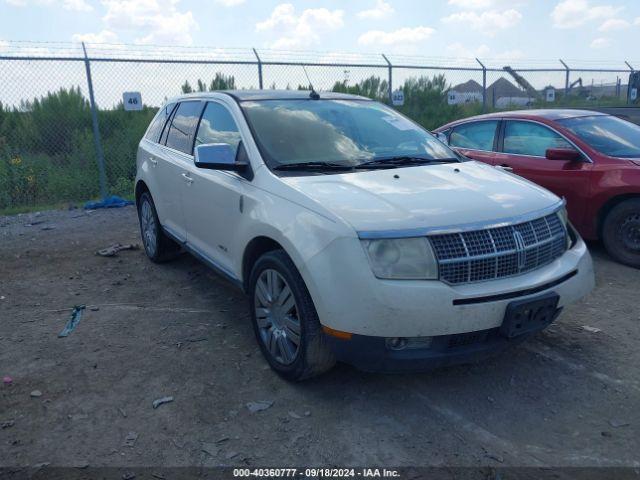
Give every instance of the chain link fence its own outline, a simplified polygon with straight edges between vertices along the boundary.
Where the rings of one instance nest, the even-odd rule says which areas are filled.
[[[217,49],[151,46],[46,44],[27,42],[8,42],[0,45],[0,175],[0,212],[13,212],[24,209],[84,201],[112,194],[132,196],[137,145],[151,119],[165,99],[185,92],[230,89],[308,89],[311,83],[316,90],[354,93],[390,103],[393,91],[402,90],[405,103],[395,107],[430,130],[455,119],[486,112],[520,108],[558,107],[592,108],[626,105],[634,100],[628,97],[631,65],[593,65],[586,62],[509,62],[385,55],[299,52],[247,49]],[[139,111],[124,110],[123,92],[140,92],[143,104]]]

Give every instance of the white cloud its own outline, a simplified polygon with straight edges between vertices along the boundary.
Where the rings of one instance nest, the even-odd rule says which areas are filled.
[[[621,19],[608,19],[599,26],[598,31],[604,32],[613,31],[623,30],[628,28],[632,25],[628,21]]]
[[[114,32],[107,30],[103,30],[98,33],[89,33],[81,34],[77,33],[72,36],[72,40],[75,42],[98,43],[118,43],[118,36]]]
[[[274,42],[270,43],[270,48],[295,48],[306,47],[319,43],[321,33],[338,29],[344,26],[344,10],[329,10],[325,8],[307,9],[297,14],[293,5],[289,3],[276,5],[269,18],[256,24],[256,31],[261,32],[273,32],[280,35]]]
[[[443,23],[459,23],[477,30],[489,36],[495,35],[496,31],[510,28],[518,24],[522,18],[522,14],[518,10],[512,9],[501,11],[485,11],[481,13],[470,11],[465,11],[454,13],[442,19]]]
[[[436,31],[432,28],[423,26],[419,26],[413,28],[409,27],[401,28],[397,30],[388,32],[379,30],[373,30],[363,33],[358,39],[358,43],[365,46],[372,45],[378,45],[385,46],[402,44],[403,45],[418,43],[427,39]]]
[[[460,8],[465,10],[469,10],[484,9],[492,7],[494,3],[494,0],[449,0],[448,3],[449,5]]]
[[[446,53],[449,58],[479,58],[480,60],[487,59],[512,60],[520,59],[524,58],[524,53],[518,49],[509,50],[498,52],[492,51],[490,47],[485,44],[469,48],[458,42],[446,46]]]
[[[246,1],[244,0],[215,0],[215,3],[217,3],[223,6],[228,7],[234,7],[242,4]]]
[[[622,7],[615,7],[611,5],[591,5],[588,0],[563,0],[556,5],[551,13],[551,17],[553,22],[554,27],[564,29],[575,28],[593,20],[600,20],[615,17],[622,9]]]
[[[384,18],[389,16],[395,12],[394,8],[388,3],[383,0],[377,0],[375,5],[373,8],[361,11],[357,13],[357,17],[364,19],[371,19],[376,20]]]
[[[600,37],[595,39],[591,42],[590,47],[594,49],[601,49],[609,47],[611,43],[610,39],[604,37]]]
[[[93,10],[93,7],[84,0],[63,0],[63,7],[65,10],[78,11],[82,11],[87,12]]]
[[[640,25],[640,17],[637,17],[634,21],[634,25]]]
[[[0,39],[0,51],[8,50],[9,44],[7,41]]]
[[[144,36],[136,38],[136,43],[145,44],[174,44],[189,45],[193,41],[192,32],[199,27],[191,11],[178,11],[179,0],[102,0],[103,5],[108,9],[103,19],[108,30],[114,31],[123,30],[131,30],[139,33]]]
[[[92,11],[93,7],[84,0],[63,0],[59,2],[55,0],[5,0],[6,3],[12,6],[19,7],[24,7],[29,5],[40,6],[50,6],[61,5],[63,9],[72,11],[85,12]]]

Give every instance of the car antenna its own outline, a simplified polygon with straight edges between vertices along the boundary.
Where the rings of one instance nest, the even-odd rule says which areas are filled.
[[[311,88],[311,91],[309,97],[314,100],[316,100],[320,99],[320,95],[316,92],[313,86],[305,66],[303,64],[302,66],[303,70]]]

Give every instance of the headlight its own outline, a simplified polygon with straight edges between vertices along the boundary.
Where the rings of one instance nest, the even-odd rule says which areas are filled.
[[[423,237],[416,238],[361,240],[375,276],[384,279],[438,279],[437,263],[431,247],[427,239]]]

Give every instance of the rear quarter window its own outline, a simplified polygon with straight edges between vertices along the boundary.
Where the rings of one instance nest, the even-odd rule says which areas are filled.
[[[161,108],[157,114],[152,121],[144,137],[149,140],[157,143],[158,142],[163,129],[175,106],[175,103],[170,103]]]

